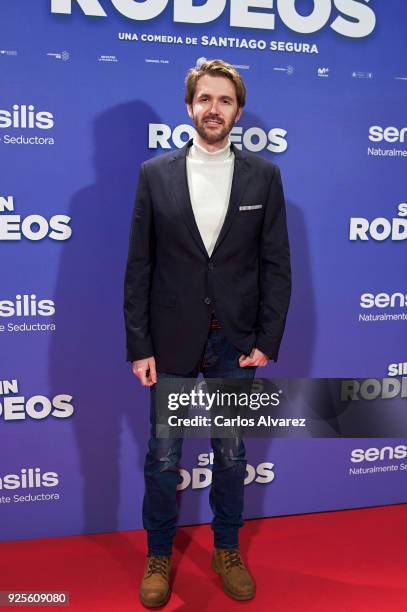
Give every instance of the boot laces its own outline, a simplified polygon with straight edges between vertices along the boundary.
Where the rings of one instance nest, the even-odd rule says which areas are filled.
[[[238,567],[243,567],[243,564],[240,555],[240,551],[237,549],[228,549],[226,550],[225,551],[225,566],[228,570],[235,566]]]
[[[148,568],[147,572],[149,577],[155,573],[160,573],[165,579],[167,576],[167,570],[169,559],[169,557],[161,556],[149,556]]]

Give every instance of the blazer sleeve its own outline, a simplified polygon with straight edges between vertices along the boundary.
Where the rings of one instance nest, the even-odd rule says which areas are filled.
[[[124,289],[124,313],[126,333],[127,355],[127,361],[132,361],[153,356],[154,354],[150,331],[149,312],[151,280],[154,261],[154,233],[152,205],[146,172],[144,164],[142,164],[140,171],[131,225],[128,254],[125,276]]]
[[[256,346],[272,360],[277,361],[278,353],[284,330],[291,292],[291,276],[290,253],[286,217],[285,201],[280,171],[278,167],[274,165],[274,171],[271,178],[262,231],[260,250],[260,302]]]

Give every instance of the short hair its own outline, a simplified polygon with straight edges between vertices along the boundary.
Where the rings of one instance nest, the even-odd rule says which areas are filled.
[[[239,107],[243,107],[245,105],[246,97],[246,88],[242,78],[234,66],[219,59],[215,59],[211,60],[207,60],[188,71],[185,81],[185,102],[188,104],[192,104],[195,93],[198,80],[203,76],[207,74],[211,76],[226,77],[234,84],[236,93],[237,102]]]

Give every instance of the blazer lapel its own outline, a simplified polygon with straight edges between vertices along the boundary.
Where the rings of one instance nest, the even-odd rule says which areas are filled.
[[[232,149],[235,155],[233,176],[232,181],[231,191],[228,208],[223,225],[219,234],[212,253],[212,256],[221,243],[225,238],[232,224],[234,217],[237,212],[249,179],[249,163],[245,154],[240,151],[232,144]]]
[[[192,236],[198,246],[208,258],[207,252],[195,220],[191,203],[187,179],[186,162],[186,157],[189,147],[193,144],[191,138],[186,145],[174,153],[170,160],[170,164],[171,182],[173,195],[184,221],[189,229]],[[226,216],[212,253],[211,258],[216,250],[227,235],[244,194],[249,178],[249,174],[248,170],[250,166],[249,162],[245,154],[240,151],[232,144],[232,149],[235,155],[231,192]]]

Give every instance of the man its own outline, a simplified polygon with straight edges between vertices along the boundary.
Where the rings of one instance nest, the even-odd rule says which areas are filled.
[[[182,148],[144,162],[141,167],[132,224],[125,283],[125,313],[127,340],[127,357],[142,385],[151,387],[153,401],[157,377],[196,377],[200,371],[208,378],[253,378],[256,368],[265,366],[271,358],[276,362],[284,329],[290,296],[290,263],[284,199],[279,169],[265,158],[239,151],[230,141],[229,133],[240,117],[245,103],[246,89],[235,67],[220,60],[211,60],[192,70],[187,74],[185,100],[188,113],[196,128],[196,136]],[[178,463],[181,456],[182,439],[157,439],[155,429],[155,412],[151,409],[151,437],[145,464],[146,490],[143,505],[143,522],[148,538],[148,560],[140,590],[142,604],[152,607],[163,605],[170,596],[171,549],[176,527],[176,487],[179,480]],[[214,548],[212,567],[222,578],[225,591],[236,599],[251,599],[255,592],[255,585],[240,556],[237,530],[242,526],[243,492],[246,465],[244,444],[241,439],[211,439],[214,456],[210,502],[213,513]]]

